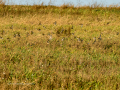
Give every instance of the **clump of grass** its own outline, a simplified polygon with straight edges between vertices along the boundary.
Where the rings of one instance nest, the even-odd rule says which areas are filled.
[[[71,27],[63,28],[63,26],[61,26],[56,29],[56,34],[58,37],[63,36],[70,36],[71,34]]]

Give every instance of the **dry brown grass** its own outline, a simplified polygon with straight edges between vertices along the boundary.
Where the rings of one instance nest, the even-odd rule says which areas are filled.
[[[62,89],[89,90],[120,90],[120,69],[119,71],[120,61],[119,57],[120,55],[120,42],[119,44],[120,36],[119,37],[120,28],[119,21],[120,17],[118,13],[119,8],[116,7],[108,8],[94,6],[97,8],[87,7],[75,8],[74,6],[64,5],[60,7],[50,6],[47,7],[42,4],[39,6],[36,5],[32,6],[27,6],[25,7],[21,6],[2,6],[2,12],[0,16],[0,22],[1,20],[0,29],[0,86],[1,90],[14,89],[21,89],[32,90],[32,89],[39,90],[37,89],[44,90]],[[10,7],[12,11],[4,11],[5,9],[8,10],[8,7]],[[15,12],[13,7],[17,7],[18,12]],[[50,35],[52,35],[52,39],[50,41]],[[33,7],[35,11],[33,13]],[[56,25],[54,24],[56,20]],[[77,39],[80,38],[80,41]],[[31,10],[28,12],[27,10]],[[113,11],[111,10],[116,9]]]

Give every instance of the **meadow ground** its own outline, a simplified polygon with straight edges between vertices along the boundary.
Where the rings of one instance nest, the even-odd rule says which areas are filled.
[[[98,7],[94,8],[88,7],[77,8],[64,6],[59,7],[49,6],[9,6],[1,5],[0,8],[1,13],[0,14],[0,86],[1,90],[15,89],[26,90],[65,90],[63,89],[72,90],[119,90],[120,88],[120,28],[120,15],[119,8],[114,7],[108,8]]]

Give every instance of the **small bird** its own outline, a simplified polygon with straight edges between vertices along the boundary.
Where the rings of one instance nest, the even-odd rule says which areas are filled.
[[[72,30],[73,28],[73,24],[71,28]]]
[[[83,27],[83,24],[78,24],[82,26],[80,27]]]
[[[47,44],[49,44],[49,40],[47,40]]]
[[[41,23],[40,21],[38,25],[41,25]]]
[[[94,40],[93,44],[95,44],[96,40],[96,37],[93,38]]]
[[[52,35],[50,35],[49,40],[52,40]]]
[[[43,36],[46,34],[42,33]]]
[[[3,35],[5,32],[3,29],[1,33]]]
[[[35,32],[31,31],[31,35]]]
[[[83,27],[83,24],[80,26]]]
[[[13,30],[13,25],[9,28]]]
[[[52,39],[52,35],[48,35],[50,36],[48,40],[47,39],[47,44],[49,44]]]
[[[107,22],[107,26],[109,23],[111,22]]]
[[[116,35],[119,35],[119,32],[117,32]]]
[[[81,42],[84,40],[80,39],[80,37],[77,37],[78,42],[82,41]]]
[[[29,34],[29,33],[27,32],[26,34],[28,38]]]
[[[64,29],[63,26],[60,33],[62,34],[64,31]]]
[[[75,39],[78,37],[74,36],[74,40]]]
[[[80,42],[80,37],[77,37],[78,42]]]
[[[97,39],[102,40],[101,35],[100,33],[100,37]]]
[[[24,30],[26,30],[26,27],[24,27]]]
[[[64,37],[60,40],[64,41],[65,38]]]
[[[58,23],[56,21],[52,24],[56,25]]]
[[[4,39],[1,37],[0,35],[0,39]]]
[[[71,34],[74,35],[74,33]]]
[[[13,36],[16,37],[16,36],[15,32]]]
[[[40,27],[39,29],[36,30],[41,31]]]
[[[47,28],[45,26],[42,27]]]
[[[18,31],[17,36],[20,37],[20,33]]]

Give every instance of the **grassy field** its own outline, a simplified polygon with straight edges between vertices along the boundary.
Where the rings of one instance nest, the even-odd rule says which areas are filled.
[[[120,90],[120,7],[102,7],[98,5],[86,6],[79,7],[77,8],[73,6],[67,5],[63,5],[59,7],[53,6],[36,5],[32,6],[24,6],[10,5],[12,6],[1,4],[0,7],[0,86],[1,90],[46,90],[107,90]]]

